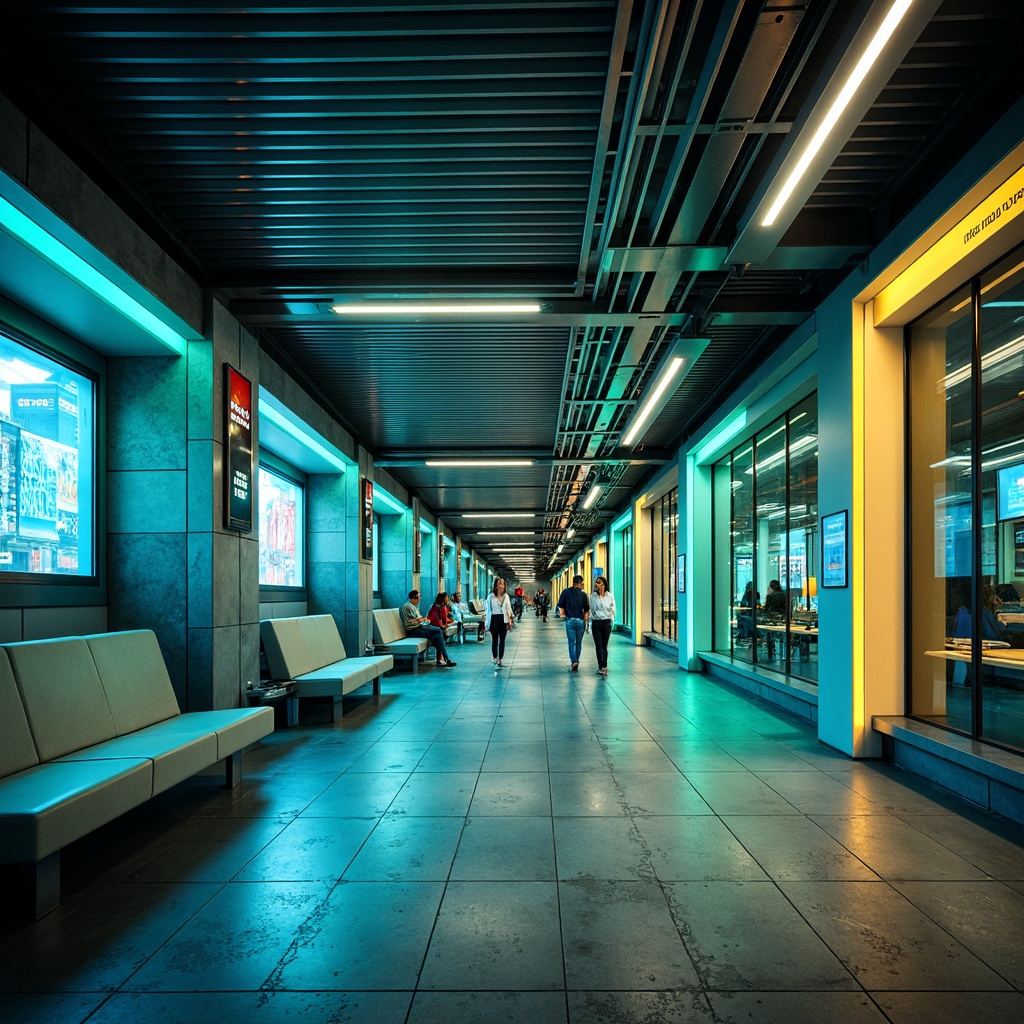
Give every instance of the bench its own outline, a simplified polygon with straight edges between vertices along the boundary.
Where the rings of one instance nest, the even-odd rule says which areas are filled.
[[[273,679],[295,681],[294,695],[288,699],[297,718],[298,701],[310,698],[330,698],[332,702],[332,721],[337,722],[342,718],[342,697],[367,684],[372,684],[374,696],[380,696],[380,677],[393,668],[394,660],[390,654],[354,657],[348,657],[333,616],[328,614],[262,619],[260,626],[261,643]]]
[[[17,866],[27,877],[36,920],[60,904],[60,849],[222,759],[228,787],[237,786],[241,779],[241,752],[274,730],[273,709],[257,708],[181,712],[155,634],[150,629],[0,645],[0,864]]]
[[[373,609],[373,629],[375,646],[385,649],[394,659],[409,658],[413,674],[418,671],[419,657],[431,646],[427,638],[406,636],[399,608]]]
[[[478,600],[471,600],[468,604],[462,603],[464,629],[463,634],[464,638],[471,636],[478,641],[482,641],[484,637],[484,618],[485,602]]]

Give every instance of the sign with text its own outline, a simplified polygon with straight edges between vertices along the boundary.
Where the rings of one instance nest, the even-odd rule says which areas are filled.
[[[252,531],[253,515],[252,386],[250,381],[232,368],[229,364],[225,364],[226,455],[224,472],[225,486],[225,526],[248,533]]]
[[[362,501],[361,506],[361,560],[373,561],[373,514],[374,486],[372,481],[364,477],[361,482]]]
[[[822,539],[822,563],[821,586],[841,588],[848,586],[848,514],[845,510],[822,517],[821,535]]]

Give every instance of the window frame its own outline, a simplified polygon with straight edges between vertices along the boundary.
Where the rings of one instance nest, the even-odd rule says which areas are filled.
[[[91,382],[92,449],[89,470],[92,476],[91,510],[92,514],[92,571],[88,574],[0,572],[0,608],[11,608],[81,606],[104,606],[107,602],[107,541],[106,442],[106,358],[68,335],[6,299],[0,298],[0,331],[14,343],[55,362]],[[83,461],[79,459],[79,476],[81,480]]]

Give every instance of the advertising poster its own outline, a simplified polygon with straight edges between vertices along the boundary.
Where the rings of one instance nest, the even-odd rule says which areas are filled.
[[[361,482],[362,495],[361,524],[361,558],[366,561],[373,561],[373,511],[374,489],[372,481],[364,477]]]
[[[847,511],[841,511],[822,518],[822,573],[821,586],[826,587],[847,587]]]
[[[18,499],[19,515],[18,533],[21,537],[53,541],[58,540],[58,520],[60,511],[77,513],[77,495],[74,482],[77,478],[77,450],[23,430],[20,437],[20,482]],[[69,483],[68,478],[72,474],[74,479]]]
[[[250,381],[232,368],[229,364],[225,364],[225,382],[226,438],[227,456],[225,462],[225,525],[229,528],[251,533],[253,520],[252,505],[252,386]]]

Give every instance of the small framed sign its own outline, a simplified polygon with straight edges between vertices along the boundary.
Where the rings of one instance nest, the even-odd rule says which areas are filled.
[[[686,557],[684,553],[677,556],[677,593],[685,593],[685,565]]]
[[[845,510],[821,517],[822,554],[821,563],[821,587],[842,588],[848,586],[848,511]]]
[[[225,489],[224,517],[226,527],[244,532],[251,532],[253,519],[252,383],[229,364],[225,364],[225,420],[226,454],[224,473]]]
[[[361,559],[367,561],[373,561],[373,514],[374,486],[373,481],[364,476],[361,480],[361,494],[362,498],[360,527],[361,533]]]

